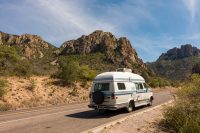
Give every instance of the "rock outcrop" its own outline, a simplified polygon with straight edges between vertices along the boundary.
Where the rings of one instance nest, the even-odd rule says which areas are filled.
[[[30,59],[33,59],[40,58],[44,57],[45,53],[43,53],[47,50],[55,48],[54,47],[54,46],[47,42],[43,40],[40,36],[28,34],[19,35],[15,35],[9,34],[2,32],[0,32],[0,45],[4,45],[20,47],[21,49],[21,54]]]
[[[98,72],[114,70],[120,67],[125,67],[130,68],[136,73],[141,73],[148,70],[147,69],[146,65],[142,60],[138,58],[136,51],[132,47],[130,42],[126,37],[117,38],[109,32],[96,31],[88,35],[84,35],[76,40],[72,40],[64,42],[60,48],[57,48],[42,39],[40,36],[27,34],[20,35],[16,35],[8,34],[0,31],[0,46],[3,45],[16,48],[16,50],[22,59],[26,59],[31,62],[33,66],[35,71],[40,74],[45,72],[45,73],[50,73],[49,71],[50,69],[52,74],[58,67],[61,63],[63,58],[68,59],[76,60],[70,55],[76,55],[76,59],[77,58],[84,60],[78,62],[83,65],[87,65],[91,68],[98,71]],[[90,60],[91,58],[94,59],[92,63]],[[85,54],[87,57],[84,61]]]
[[[196,47],[194,47],[190,44],[185,44],[187,45],[182,45],[181,48],[176,48],[176,47],[167,51],[167,52],[162,54],[159,58],[158,60],[172,60],[181,59],[187,57],[196,56],[200,55],[200,49],[199,49]]]
[[[84,35],[79,38],[76,40],[72,40],[64,42],[61,47],[62,51],[59,53],[62,55],[81,54],[87,54],[99,52],[104,53],[106,54],[107,60],[114,64],[119,64],[119,66],[126,67],[134,69],[135,66],[139,66],[146,69],[146,66],[141,59],[139,59],[135,50],[135,49],[132,48],[130,41],[126,38],[125,37],[117,38],[112,34],[110,32],[96,31],[91,34],[87,36]]]
[[[196,64],[200,62],[200,49],[196,48],[198,47],[193,47],[192,45],[188,44],[184,45],[183,45],[179,48],[173,48],[164,53],[158,58],[156,62],[150,63],[148,64],[148,68],[153,70],[157,75],[168,78],[174,80],[182,80],[186,79],[192,74],[192,70],[195,65]]]

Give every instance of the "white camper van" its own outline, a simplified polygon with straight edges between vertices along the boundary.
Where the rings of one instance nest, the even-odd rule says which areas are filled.
[[[93,83],[90,94],[90,103],[87,107],[93,108],[99,111],[108,110],[116,110],[122,108],[126,108],[128,112],[132,111],[134,107],[136,107],[144,105],[152,105],[153,98],[153,94],[151,90],[146,84],[144,78],[139,75],[133,73],[132,74],[130,69],[119,69],[118,71],[114,72],[107,72],[97,75],[93,82]]]

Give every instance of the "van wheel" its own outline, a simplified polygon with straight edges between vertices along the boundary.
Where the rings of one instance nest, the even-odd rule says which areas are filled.
[[[152,106],[153,102],[153,99],[151,97],[148,101],[147,107],[148,106]]]
[[[125,108],[127,109],[125,110],[129,113],[132,112],[134,107],[134,103],[133,102],[129,102],[129,106]]]

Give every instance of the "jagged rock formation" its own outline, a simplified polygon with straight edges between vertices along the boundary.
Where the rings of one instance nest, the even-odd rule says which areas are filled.
[[[183,45],[179,48],[174,48],[169,50],[165,53],[164,53],[159,57],[157,61],[152,63],[148,63],[148,68],[153,70],[157,75],[168,78],[174,80],[183,80],[188,78],[192,73],[192,69],[195,65],[196,64],[200,62],[200,49],[196,48],[198,47],[193,47],[192,45],[188,44],[184,45]]]
[[[5,32],[0,32],[0,45],[2,45],[15,46],[21,48],[21,54],[30,59],[33,59],[40,58],[44,57],[46,51],[50,49],[54,49],[54,46],[47,42],[43,40],[40,36],[27,34],[19,35],[15,35],[4,33]]]
[[[16,48],[16,49],[21,57],[22,55],[22,59],[27,59],[32,64],[34,71],[39,74],[54,73],[58,68],[60,60],[68,58],[74,59],[71,55],[76,55],[76,57],[80,59],[79,63],[83,65],[87,65],[91,68],[98,71],[98,72],[114,70],[120,67],[126,67],[131,68],[134,72],[138,73],[142,73],[144,71],[148,71],[146,66],[141,59],[138,58],[136,51],[132,47],[130,42],[126,37],[117,38],[109,32],[96,31],[91,34],[86,36],[84,35],[76,40],[72,40],[64,42],[60,48],[57,48],[42,39],[40,36],[27,34],[21,35],[16,35],[8,34],[0,31],[0,46],[3,45]],[[92,58],[93,62],[90,61],[90,58]],[[97,62],[100,61],[100,63]]]
[[[124,67],[135,69],[135,71],[137,71],[135,67],[136,66],[143,67],[141,68],[146,69],[146,65],[142,62],[142,60],[138,58],[136,51],[132,47],[130,42],[127,38],[123,37],[121,38],[117,38],[112,34],[110,32],[96,31],[91,34],[87,36],[84,35],[79,38],[76,40],[72,40],[64,42],[61,47],[62,51],[61,50],[60,54],[63,55],[80,54],[87,55],[87,54],[100,52],[106,54],[107,60],[112,63],[115,64],[119,64],[119,66]]]
[[[200,49],[199,49],[196,47],[194,47],[190,44],[185,44],[187,45],[182,45],[181,48],[176,48],[176,47],[167,51],[167,52],[162,54],[159,58],[158,60],[172,60],[181,59],[187,57],[196,56],[200,55]]]

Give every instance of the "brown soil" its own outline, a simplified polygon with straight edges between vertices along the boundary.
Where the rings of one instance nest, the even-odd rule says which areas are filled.
[[[10,109],[17,109],[34,107],[45,106],[56,105],[60,104],[75,103],[83,102],[88,100],[88,96],[90,87],[91,86],[91,82],[87,82],[86,84],[78,82],[76,83],[71,87],[64,87],[59,85],[55,85],[54,83],[59,80],[48,78],[50,77],[43,77],[33,76],[35,77],[27,78],[11,77],[7,77],[8,83],[8,91],[6,95],[0,100],[0,103],[3,104],[9,105]]]

